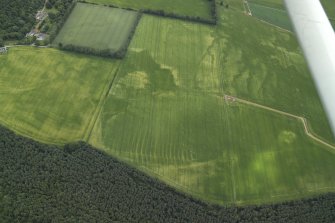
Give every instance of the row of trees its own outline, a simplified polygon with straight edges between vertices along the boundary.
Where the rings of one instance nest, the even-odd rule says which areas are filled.
[[[58,46],[59,49],[72,52],[76,52],[86,54],[99,56],[103,57],[107,57],[120,59],[124,57],[125,52],[121,51],[117,51],[115,52],[109,49],[105,49],[101,50],[89,47],[84,47],[71,44],[65,44],[59,43]]]
[[[26,1],[18,0],[1,0],[0,3],[0,42],[3,40],[18,40],[24,38],[26,34],[31,30],[35,22],[35,16],[38,10],[43,8],[44,0],[24,0]]]
[[[328,194],[313,198],[271,205],[240,207],[226,207],[207,204],[179,192],[157,180],[101,152],[82,142],[71,144],[61,147],[42,144],[20,136],[0,126],[0,218],[2,223],[29,222],[108,222],[116,221],[123,222],[314,222],[334,222],[335,216],[335,194]]]
[[[52,42],[58,33],[65,23],[72,11],[75,6],[76,2],[75,0],[48,0],[49,2],[47,7],[54,8],[56,9],[56,12],[49,12],[49,20],[50,18],[52,24],[49,28],[48,33],[50,36],[50,42]]]
[[[146,9],[140,9],[139,11],[143,13],[159,16],[163,16],[164,17],[180,19],[182,20],[195,22],[212,25],[216,25],[217,23],[217,16],[216,1],[214,0],[208,0],[210,3],[210,11],[212,18],[213,19],[208,19],[202,18],[198,16],[194,16],[182,15],[171,12],[165,12],[164,10]],[[115,8],[119,8],[127,10],[135,11],[137,10],[127,7],[127,8],[116,6],[118,5],[108,4],[109,5],[104,4],[104,6]],[[97,5],[99,4],[95,3],[88,2],[84,0],[79,0],[78,2],[92,4]]]

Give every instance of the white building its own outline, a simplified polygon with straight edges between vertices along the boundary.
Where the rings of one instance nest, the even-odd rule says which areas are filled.
[[[0,47],[0,54],[6,54],[8,51],[7,47]]]

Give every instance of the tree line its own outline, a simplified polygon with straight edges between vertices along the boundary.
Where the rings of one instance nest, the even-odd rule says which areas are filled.
[[[120,7],[116,5],[110,4],[104,4],[104,6],[108,7],[117,8],[134,11],[139,11],[139,12],[153,15],[165,17],[169,18],[173,18],[187,21],[201,23],[209,25],[216,25],[218,20],[217,15],[216,1],[214,0],[208,0],[210,5],[210,13],[212,18],[210,19],[203,18],[198,16],[194,16],[182,15],[171,12],[167,12],[163,10],[149,9],[142,9],[136,10],[132,8],[126,7]],[[88,2],[84,0],[79,0],[78,2],[96,5],[100,4]]]
[[[55,8],[57,12],[49,12],[49,17],[52,22],[52,26],[50,28],[47,33],[50,35],[50,43],[54,40],[58,33],[61,29],[74,8],[76,4],[76,0],[48,0],[47,8]]]
[[[125,222],[277,222],[334,222],[335,216],[335,194],[326,194],[312,198],[269,205],[250,206],[242,207],[232,206],[228,207],[209,204],[177,191],[158,180],[149,176],[134,168],[98,150],[83,142],[69,144],[62,147],[43,144],[18,135],[0,125],[0,218],[2,223],[29,222],[110,222],[114,221]]]

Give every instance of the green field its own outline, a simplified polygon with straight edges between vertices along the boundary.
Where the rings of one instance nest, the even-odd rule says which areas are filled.
[[[22,134],[49,143],[61,143],[70,142],[83,139],[88,129],[93,125],[92,118],[96,112],[97,106],[102,96],[106,90],[106,86],[114,76],[118,63],[108,60],[91,57],[86,57],[74,54],[64,53],[54,49],[39,49],[28,47],[21,47],[19,48],[11,48],[9,54],[5,56],[0,56],[0,122]]]
[[[250,7],[252,11],[253,15],[265,21],[273,24],[278,26],[292,31],[292,26],[290,23],[283,0],[248,0]],[[335,2],[332,0],[320,0],[333,26],[334,28],[335,26]],[[265,7],[260,7],[263,6]],[[269,8],[264,8],[267,7]]]
[[[223,204],[235,204],[266,203],[304,197],[323,192],[335,192],[335,147],[322,144],[315,139],[330,143],[335,142],[306,64],[294,35],[246,15],[236,4],[229,8],[218,6],[219,24],[215,27],[173,19],[144,15],[140,22],[125,58],[118,61],[61,52],[55,49],[11,48],[9,54],[0,56],[0,100],[5,106],[0,107],[0,122],[19,132],[44,142],[61,143],[83,139],[100,149],[174,186],[180,190],[208,201]],[[299,117],[306,118],[310,135],[306,134],[303,123]],[[229,99],[226,95],[237,97],[246,101]]]
[[[332,0],[321,0],[321,2],[326,12],[329,17],[330,18],[334,20],[335,20],[335,2]]]
[[[261,5],[273,8],[285,10],[285,8],[284,1],[282,0],[248,0],[249,3],[252,3]]]
[[[295,119],[269,111],[241,103],[231,103],[224,100],[224,94],[234,95],[301,116],[307,116],[314,130],[323,137],[333,140],[313,84],[302,56],[292,34],[272,28],[238,12],[230,11],[223,15],[224,23],[215,29],[202,25],[148,16],[143,17],[128,52],[128,56],[122,64],[89,142],[110,154],[120,158],[184,191],[206,200],[221,203],[235,203],[239,204],[269,202],[295,198],[325,191],[334,191],[335,181],[332,170],[335,166],[335,155],[332,149],[319,144],[305,134],[302,123]],[[151,27],[156,27],[155,32],[150,32]]]
[[[126,43],[131,31],[133,28],[138,15],[136,12],[113,8],[81,3],[77,3],[73,11],[54,41],[53,43],[56,47],[60,43],[63,45],[73,45],[81,47],[97,49],[98,50],[109,50],[112,52],[119,50]]]
[[[253,3],[249,3],[249,6],[253,16],[254,16],[262,20],[279,27],[290,31],[293,31],[293,27],[291,22],[286,11],[287,10],[274,8],[258,4]]]
[[[109,4],[116,5],[121,7],[137,9],[141,9],[162,10],[168,13],[174,13],[180,15],[196,17],[198,16],[202,18],[211,19],[212,17],[210,13],[210,4],[208,0],[182,0],[184,1],[176,0],[140,0],[142,1],[136,0],[87,0],[90,2],[100,4]]]

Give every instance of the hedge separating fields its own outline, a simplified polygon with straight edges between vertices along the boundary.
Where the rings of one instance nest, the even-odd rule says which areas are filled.
[[[207,204],[177,191],[172,188],[113,158],[108,156],[83,142],[66,145],[62,148],[55,146],[42,144],[20,136],[0,126],[0,218],[2,223],[11,222],[109,222],[113,221],[128,222],[263,222],[333,222],[335,218],[335,194],[327,194],[313,198],[270,205],[239,207],[234,206],[228,207]]]
[[[50,19],[53,21],[53,25],[49,32],[50,38],[50,42],[52,42],[55,38],[65,23],[67,19],[70,15],[76,4],[76,0],[68,0],[64,1],[61,1],[63,5],[64,6],[59,9],[61,9],[59,13],[55,16],[53,17],[52,15]],[[57,1],[53,1],[55,5],[57,2]],[[50,17],[50,13],[49,16]]]
[[[202,18],[198,16],[194,16],[180,15],[175,13],[167,12],[163,10],[144,9],[140,9],[139,11],[143,13],[148,14],[170,18],[180,19],[182,20],[194,22],[201,23],[209,25],[216,25],[218,20],[217,16],[216,1],[214,0],[208,0],[211,4],[210,8],[210,12],[212,17],[212,19],[208,19]],[[138,11],[138,10],[132,8],[127,7],[127,8],[120,7],[116,5],[110,4],[104,4],[104,6],[116,8],[119,8],[127,10]],[[100,4],[88,2],[84,0],[79,0],[78,2],[90,4],[98,5]]]

